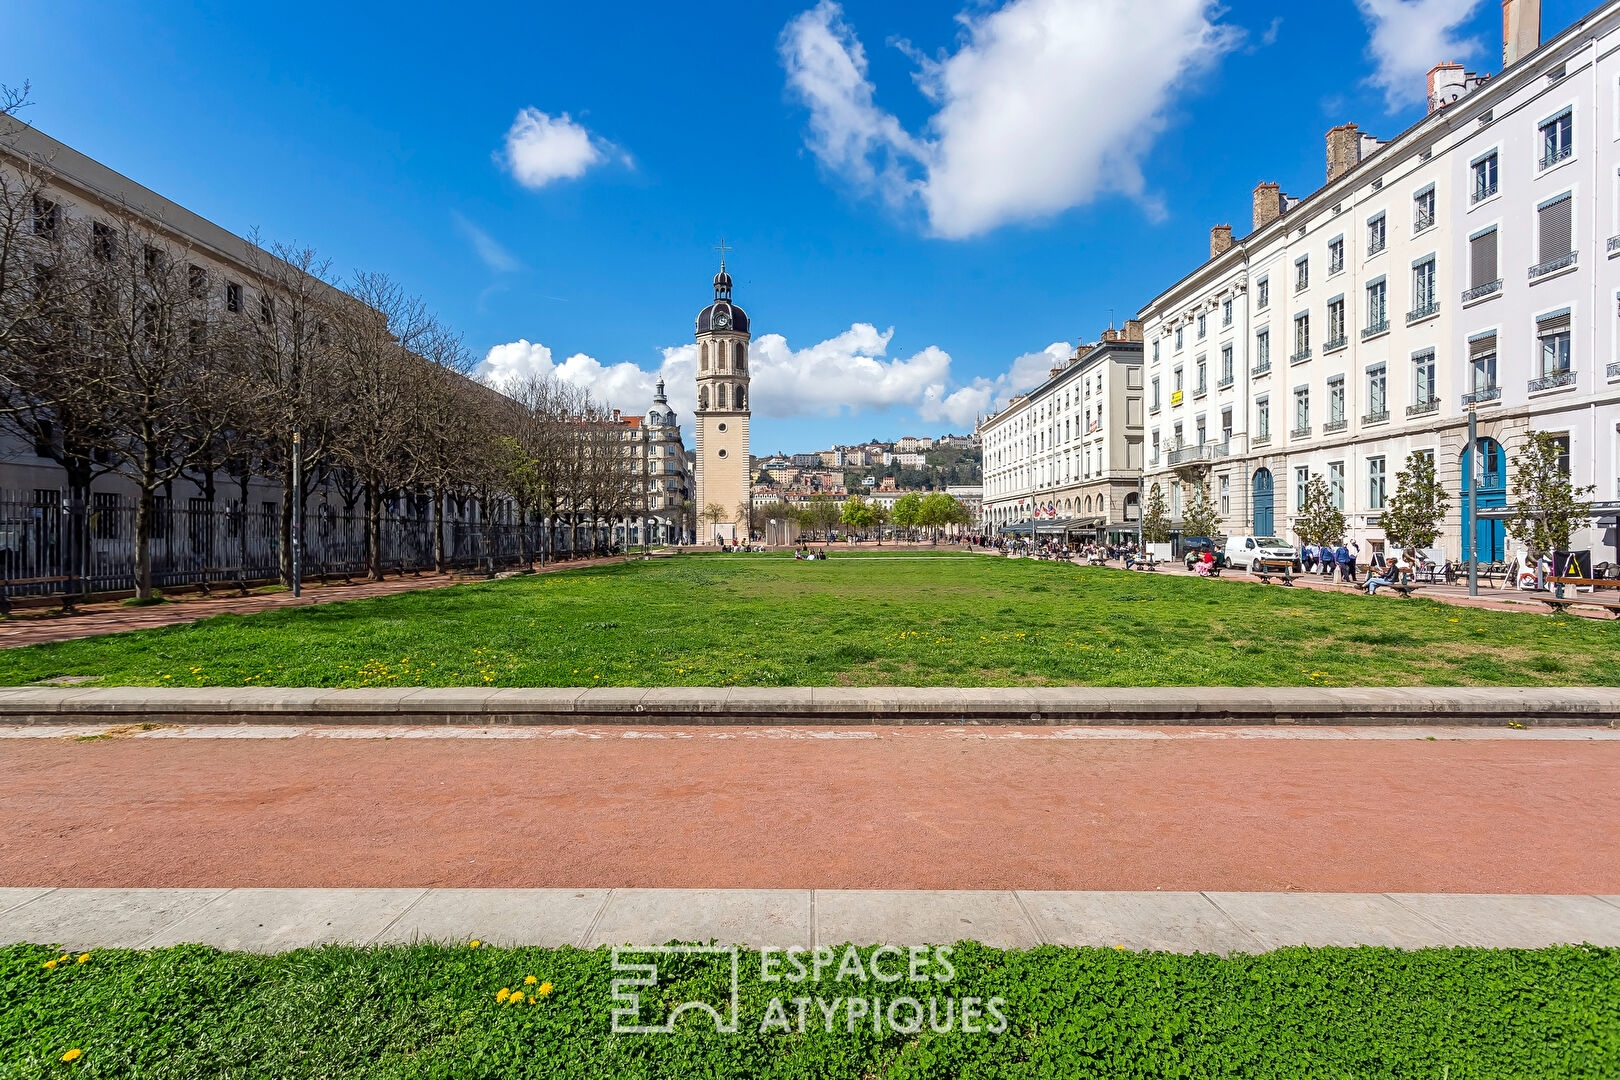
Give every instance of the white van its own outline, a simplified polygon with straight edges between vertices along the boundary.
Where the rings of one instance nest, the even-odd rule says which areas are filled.
[[[1234,536],[1227,538],[1224,554],[1226,565],[1248,569],[1256,558],[1295,561],[1297,553],[1291,544],[1279,537]]]

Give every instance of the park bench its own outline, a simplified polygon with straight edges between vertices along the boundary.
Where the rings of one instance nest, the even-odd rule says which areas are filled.
[[[23,586],[49,584],[70,584],[78,579],[71,576],[58,575],[19,579],[6,579],[0,583],[0,615],[7,615],[11,612],[10,589],[15,586]],[[61,597],[62,609],[64,613],[72,612],[76,597],[65,588]]]
[[[1256,559],[1250,565],[1250,573],[1264,583],[1269,584],[1274,576],[1284,585],[1291,587],[1295,576],[1292,572],[1292,560],[1274,560]]]
[[[1555,613],[1561,613],[1571,606],[1593,607],[1613,612],[1620,619],[1620,599],[1592,597],[1584,598],[1572,595],[1560,597],[1553,595],[1537,596],[1541,602],[1548,605]],[[1573,587],[1604,588],[1615,589],[1620,587],[1620,581],[1574,577],[1555,577],[1548,580],[1550,585],[1564,585]]]

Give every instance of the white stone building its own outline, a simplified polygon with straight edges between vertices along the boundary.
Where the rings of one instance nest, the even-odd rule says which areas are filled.
[[[1139,508],[1137,490],[1143,464],[1143,351],[1141,326],[1132,319],[1123,330],[1107,330],[1098,344],[1080,346],[1067,364],[1052,369],[1048,380],[996,413],[982,419],[977,430],[983,449],[983,523],[990,530],[1030,534],[1035,532],[1088,538],[1121,539],[1134,535]]]
[[[1480,559],[1501,559],[1511,543],[1489,511],[1506,505],[1512,456],[1532,428],[1566,438],[1574,483],[1596,485],[1600,502],[1620,498],[1620,356],[1616,338],[1620,280],[1620,54],[1620,3],[1610,3],[1540,48],[1536,0],[1510,0],[1502,74],[1488,80],[1443,63],[1429,73],[1430,113],[1385,145],[1346,125],[1327,133],[1328,183],[1307,198],[1292,201],[1270,183],[1255,188],[1251,235],[1234,243],[1226,225],[1212,230],[1210,260],[1152,300],[1140,313],[1148,346],[1148,482],[1166,486],[1172,519],[1180,518],[1189,482],[1209,482],[1227,533],[1289,537],[1307,478],[1320,474],[1348,516],[1348,533],[1365,551],[1383,546],[1378,520],[1410,451],[1429,453],[1453,498],[1440,547],[1448,559],[1462,554],[1464,464],[1476,473],[1482,519],[1475,528]],[[1575,538],[1601,562],[1615,534],[1606,522]],[[1480,449],[1466,453],[1468,406],[1476,408]]]

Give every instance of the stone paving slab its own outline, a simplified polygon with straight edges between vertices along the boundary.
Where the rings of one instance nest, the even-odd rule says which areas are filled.
[[[0,914],[0,943],[28,942],[53,944],[68,948],[134,948],[143,946],[163,930],[177,925],[225,895],[228,889],[57,889]]]
[[[829,890],[817,890],[814,895],[816,944],[851,942],[867,944],[950,944],[962,940],[974,940],[998,948],[1031,948],[1042,942],[1014,892],[970,891]]]
[[[1070,946],[1117,947],[1135,951],[1169,951],[1214,953],[1259,952],[1258,941],[1199,892],[1078,892],[1026,891],[1018,894],[1043,938],[1048,943]]]
[[[498,944],[657,945],[677,941],[783,947],[855,943],[910,946],[970,939],[1001,947],[1024,948],[1042,943],[1182,952],[1255,953],[1292,945],[1378,945],[1402,948],[1459,945],[1535,948],[1564,942],[1620,946],[1620,896],[1128,892],[594,889],[52,889],[40,887],[0,889],[0,944],[22,941],[76,948],[147,947],[195,941],[225,949],[268,952],[329,942],[488,941]]]
[[[1468,944],[1461,935],[1449,931],[1382,894],[1317,894],[1310,906],[1293,903],[1288,893],[1211,893],[1205,894],[1223,913],[1243,927],[1266,950],[1304,944],[1346,946],[1361,944],[1411,949]],[[1513,898],[1521,907],[1525,898]]]
[[[743,890],[615,889],[596,923],[580,941],[584,948],[600,945],[655,945],[673,942],[706,942],[714,938],[719,944],[738,944],[753,947],[810,947],[812,943],[810,914],[811,898],[809,890]]]
[[[1116,688],[1068,687],[972,688],[897,687],[731,688],[389,688],[329,689],[141,687],[84,688],[26,687],[0,692],[0,724],[126,723],[135,720],[190,723],[242,723],[264,718],[276,723],[387,725],[405,724],[651,724],[728,725],[772,724],[871,725],[1267,725],[1311,726],[1492,725],[1620,727],[1620,687],[1533,688],[1322,688],[1318,687]]]
[[[197,911],[158,930],[143,943],[150,948],[191,942],[209,944],[231,951],[272,952],[327,943],[361,943],[371,941],[427,894],[425,889],[232,889]]]
[[[601,889],[433,889],[372,940],[379,943],[406,943],[422,940],[464,944],[474,939],[496,945],[536,945],[550,947],[580,944],[601,912],[611,890]]]
[[[1587,943],[1606,946],[1620,946],[1620,910],[1593,896],[1562,897],[1436,894],[1396,894],[1399,904],[1458,935],[1467,944],[1517,948],[1533,948],[1555,943]]]

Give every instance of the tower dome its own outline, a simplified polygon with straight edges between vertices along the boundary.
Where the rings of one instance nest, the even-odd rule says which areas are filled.
[[[700,334],[716,331],[733,331],[743,333],[749,333],[749,320],[745,311],[731,301],[733,283],[722,258],[720,270],[713,278],[715,301],[700,312],[696,320],[696,332]]]
[[[657,383],[653,406],[649,410],[646,417],[647,425],[654,428],[675,426],[675,413],[669,406],[666,398],[664,381],[660,378]]]

